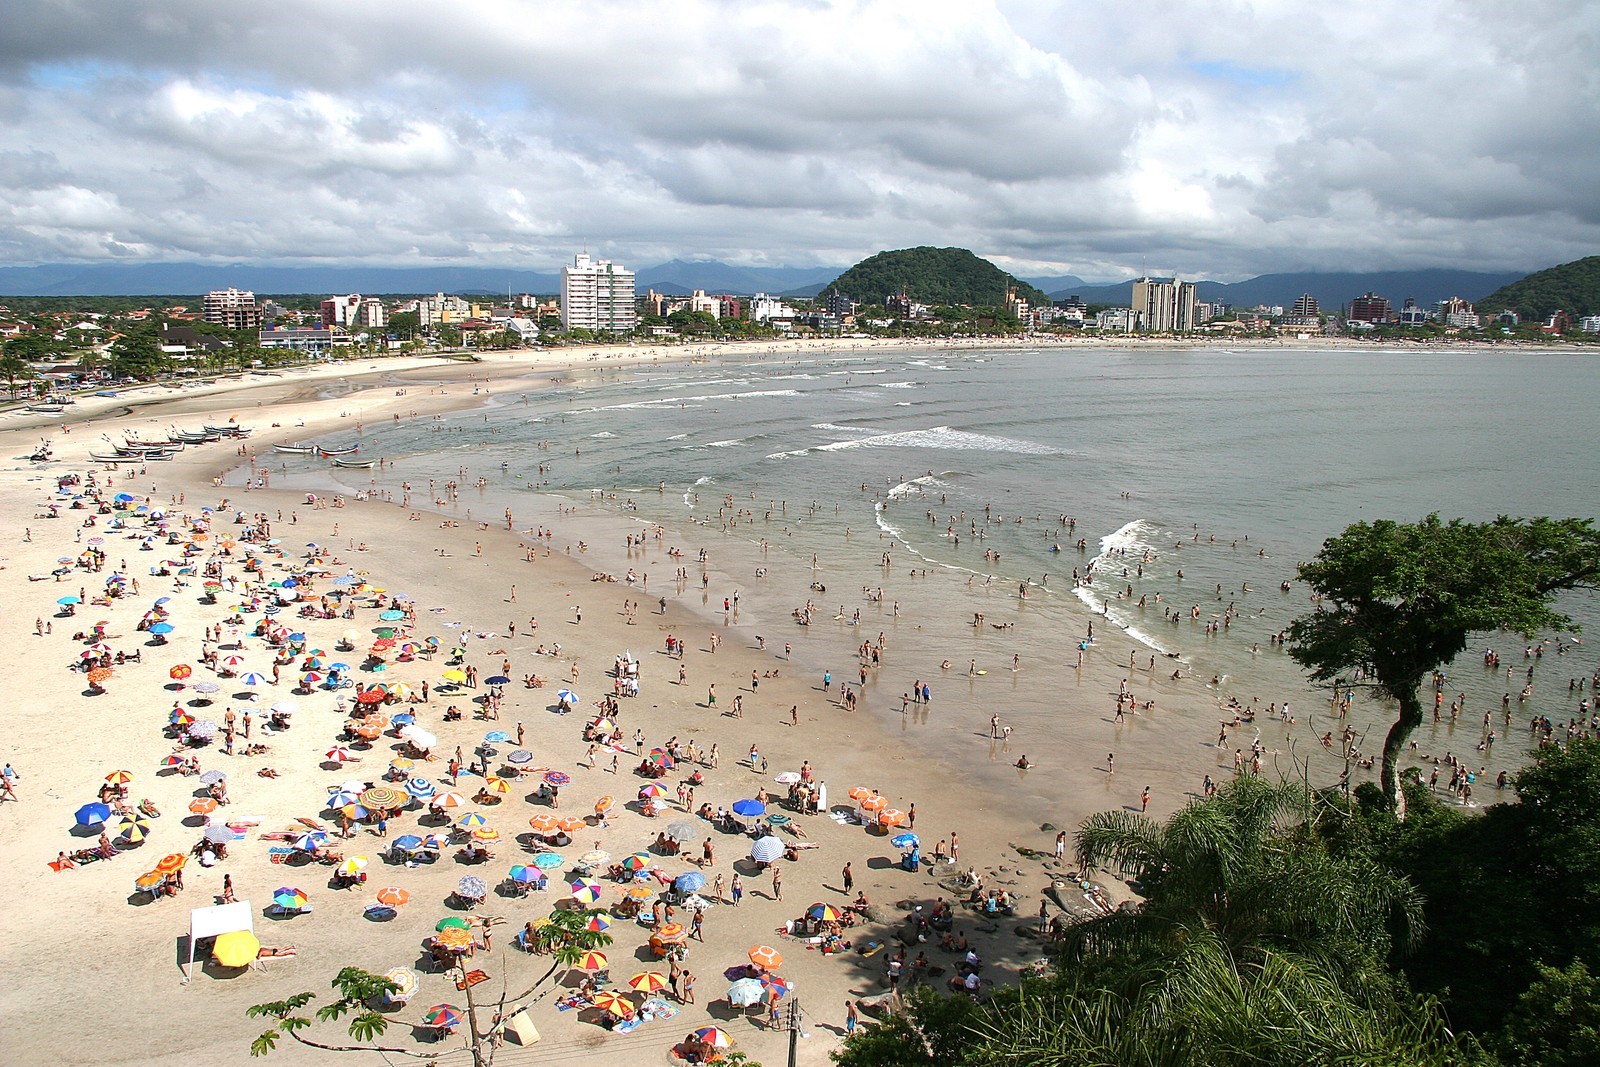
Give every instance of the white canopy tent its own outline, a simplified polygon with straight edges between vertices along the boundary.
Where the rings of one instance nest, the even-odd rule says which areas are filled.
[[[244,900],[231,903],[191,910],[188,961],[184,971],[186,979],[192,970],[195,958],[197,944],[200,940],[235,931],[247,931],[253,933],[253,909],[249,900]]]

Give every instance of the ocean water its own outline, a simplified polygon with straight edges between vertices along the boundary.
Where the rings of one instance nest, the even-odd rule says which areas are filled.
[[[886,633],[895,658],[864,692],[866,707],[897,716],[913,679],[961,696],[975,717],[995,713],[1045,729],[1066,710],[1112,708],[1112,695],[1084,692],[1074,665],[1091,621],[1097,628],[1088,656],[1138,662],[1132,685],[1140,700],[1205,689],[1208,700],[1327,706],[1270,637],[1312,606],[1294,568],[1352,521],[1386,518],[1593,515],[1600,496],[1600,456],[1587,440],[1595,357],[1570,353],[1127,348],[1054,350],[849,351],[630,369],[596,367],[557,387],[498,395],[474,412],[363,428],[361,454],[397,464],[379,471],[328,470],[325,461],[274,455],[275,484],[351,491],[376,485],[429,507],[428,482],[460,481],[460,498],[439,508],[496,523],[509,506],[520,528],[551,524],[557,506],[574,506],[600,524],[587,556],[596,570],[650,572],[647,605],[664,594],[777,646],[790,641],[799,664],[853,682],[857,645]],[[1462,723],[1422,731],[1423,751],[1472,749],[1492,708],[1501,766],[1527,748],[1532,713],[1564,721],[1578,706],[1567,682],[1600,666],[1587,644],[1539,660],[1534,698],[1521,702],[1524,641],[1513,635],[1487,635],[1450,670],[1449,692],[1468,695]],[[1595,596],[1571,594],[1560,605],[1592,631],[1600,619]],[[935,744],[961,744],[966,732],[921,716]],[[624,533],[657,524],[667,532],[641,549],[625,549]],[[1358,695],[1356,721],[1382,724],[1386,711]],[[1488,646],[1503,653],[1502,671],[1488,672],[1478,656]],[[791,613],[811,601],[812,625],[801,627]],[[1509,727],[1498,711],[1505,691],[1513,695]]]

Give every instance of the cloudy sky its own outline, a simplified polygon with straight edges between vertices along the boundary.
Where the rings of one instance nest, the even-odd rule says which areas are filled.
[[[845,264],[884,247],[961,244],[1027,274],[1074,273],[1095,281],[1145,269],[1229,280],[1269,271],[1421,267],[1534,269],[1600,250],[1600,4],[1587,0],[1346,0],[1336,5],[1276,0],[906,0],[680,0],[671,4],[585,0],[272,0],[9,0],[0,40],[0,264],[122,259],[509,265],[550,270],[582,246],[640,268],[677,256],[763,265]]]

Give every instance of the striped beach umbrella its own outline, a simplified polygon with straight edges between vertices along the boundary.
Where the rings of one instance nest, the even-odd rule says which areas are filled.
[[[606,955],[598,951],[586,951],[577,963],[577,968],[588,971],[599,971],[607,969],[609,963]]]
[[[142,815],[126,816],[118,823],[118,836],[131,843],[140,843],[148,836],[151,824],[149,819]]]
[[[325,759],[339,763],[353,761],[359,759],[343,746],[336,745],[325,753]]]
[[[469,801],[459,792],[449,791],[436,796],[434,803],[440,808],[447,811],[458,809],[465,806]]]
[[[487,825],[488,820],[481,814],[477,812],[467,812],[456,820],[455,825],[461,829],[473,830]]]
[[[414,799],[425,800],[434,796],[436,792],[436,786],[429,780],[423,777],[418,776],[408,779],[405,785],[406,790]]]
[[[424,1013],[423,1022],[426,1026],[442,1029],[454,1028],[462,1023],[460,1009],[453,1005],[447,1004],[440,1004],[430,1008]]]
[[[511,784],[502,777],[490,776],[484,780],[483,787],[486,792],[503,796],[511,793]]]
[[[535,884],[545,881],[547,875],[536,867],[519,864],[511,867],[508,876],[513,883],[520,884]]]
[[[638,795],[640,799],[648,799],[656,797],[665,797],[670,795],[670,791],[663,785],[654,781],[643,786],[639,790]]]
[[[583,904],[593,904],[599,901],[603,893],[603,888],[599,883],[587,880],[581,879],[570,884],[569,889],[571,898]]]
[[[181,869],[187,865],[188,859],[187,855],[182,853],[172,853],[161,858],[155,865],[153,869],[161,874],[171,874]]]
[[[775,837],[767,836],[759,839],[753,843],[750,853],[751,858],[760,863],[772,863],[784,855],[785,847],[782,841]]]
[[[634,872],[649,868],[653,862],[653,857],[648,853],[641,851],[625,857],[621,862],[622,867],[627,871]]]
[[[656,992],[666,987],[670,984],[666,976],[659,972],[647,971],[635,975],[627,980],[627,985],[634,989],[648,994]]]
[[[623,994],[614,990],[603,990],[594,994],[591,999],[593,1006],[609,1013],[625,1018],[631,1017],[634,1013],[634,1008],[632,1004]]]
[[[501,836],[500,831],[492,827],[485,826],[472,831],[471,836],[475,841],[490,842],[499,840]]]
[[[374,786],[363,791],[360,798],[363,803],[372,808],[385,809],[400,808],[409,802],[409,794],[399,789],[387,786]]]
[[[842,918],[843,913],[833,906],[823,902],[817,902],[810,906],[806,913],[807,917],[815,921],[830,922],[837,921]]]
[[[696,1040],[709,1047],[716,1049],[730,1048],[733,1042],[731,1036],[721,1028],[713,1026],[707,1026],[694,1031],[694,1036]]]
[[[115,785],[124,785],[132,782],[134,778],[133,773],[126,770],[114,770],[105,776],[105,781],[110,784]]]

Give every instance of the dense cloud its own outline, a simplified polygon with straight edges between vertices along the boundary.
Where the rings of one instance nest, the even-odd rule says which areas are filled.
[[[1423,0],[1403,7],[1360,0],[1331,7],[1265,0],[1180,0],[1151,9],[1108,0],[690,2],[682,4],[383,0],[255,5],[14,0],[0,37],[0,259],[12,263],[105,258],[494,263],[549,269],[582,243],[639,267],[678,254],[766,264],[837,263],[908,243],[963,244],[1023,271],[1113,277],[1140,268],[1225,278],[1276,270],[1442,265],[1530,269],[1593,252],[1600,239],[1600,63],[1600,6],[1543,0]]]

